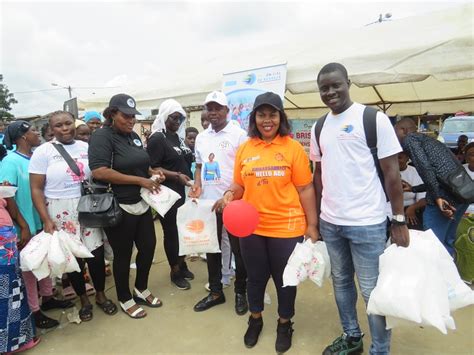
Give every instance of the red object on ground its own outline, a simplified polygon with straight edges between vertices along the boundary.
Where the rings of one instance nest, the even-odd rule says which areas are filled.
[[[231,201],[224,209],[223,212],[223,222],[226,229],[233,235],[237,237],[246,237],[250,235],[254,232],[258,225],[259,217],[258,212],[254,206],[245,201],[241,200]]]

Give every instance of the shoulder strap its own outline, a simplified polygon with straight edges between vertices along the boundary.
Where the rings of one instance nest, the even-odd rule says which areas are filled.
[[[54,143],[52,143],[52,144],[65,160],[68,165],[75,174],[79,177],[81,176],[81,173],[79,168],[75,162],[69,154],[62,145]]]
[[[377,124],[376,119],[378,111],[372,107],[366,106],[363,113],[363,122],[364,130],[366,138],[367,145],[369,148],[374,161],[375,166],[382,186],[386,196],[387,196],[385,189],[384,178],[383,173],[381,169],[380,164],[378,157],[377,140]]]
[[[325,115],[319,118],[315,126],[315,134],[316,142],[320,151],[320,156],[322,156],[322,152],[320,148],[320,137],[323,126],[325,121],[327,117],[327,112]]]

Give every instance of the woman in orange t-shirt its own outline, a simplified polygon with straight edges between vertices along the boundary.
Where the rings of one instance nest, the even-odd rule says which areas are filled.
[[[308,158],[301,144],[289,137],[290,128],[281,98],[274,93],[268,92],[257,96],[253,110],[249,117],[249,140],[240,146],[236,157],[234,171],[234,181],[229,190],[224,193],[223,198],[216,202],[215,209],[221,210],[232,200],[242,199],[253,205],[259,211],[259,224],[253,234],[240,240],[241,251],[248,275],[247,289],[250,313],[247,330],[244,337],[244,343],[249,348],[256,344],[263,325],[262,312],[264,308],[264,292],[270,276],[272,276],[278,295],[278,311],[279,315],[275,347],[277,352],[286,352],[291,346],[291,340],[293,331],[291,319],[294,314],[294,307],[296,295],[296,287],[282,287],[282,275],[288,260],[297,242],[303,241],[303,236],[310,237],[314,243],[319,239],[316,214],[316,201]]]

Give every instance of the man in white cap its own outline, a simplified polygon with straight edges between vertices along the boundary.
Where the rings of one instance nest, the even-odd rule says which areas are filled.
[[[190,193],[190,197],[217,200],[221,198],[233,181],[233,172],[235,156],[238,148],[247,138],[247,133],[239,127],[228,122],[227,117],[229,110],[226,96],[221,92],[215,91],[206,96],[204,108],[211,126],[197,136],[195,144],[196,165],[195,178],[195,183]],[[222,291],[222,260],[221,253],[207,254],[208,273],[210,293],[193,307],[196,312],[204,311],[214,306],[225,302],[225,297]],[[247,274],[241,257],[238,239],[228,233],[232,250],[235,256],[236,270],[236,277],[234,285],[235,295],[235,310],[238,315],[242,315],[248,312],[248,306],[246,294],[246,284]],[[222,211],[217,211],[217,227],[219,243],[222,239],[222,234],[226,232],[223,227],[222,216]]]

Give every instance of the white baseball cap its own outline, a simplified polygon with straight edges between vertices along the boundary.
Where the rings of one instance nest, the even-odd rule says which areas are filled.
[[[207,95],[205,100],[204,105],[211,102],[215,102],[222,106],[228,106],[227,98],[225,94],[220,91],[213,91]]]

